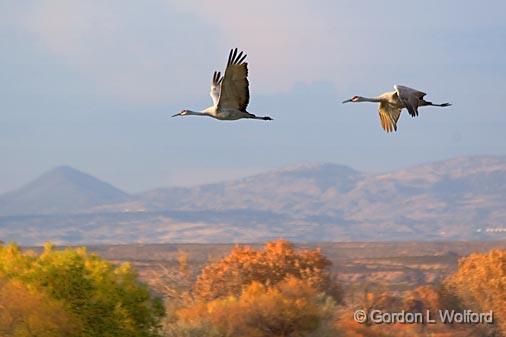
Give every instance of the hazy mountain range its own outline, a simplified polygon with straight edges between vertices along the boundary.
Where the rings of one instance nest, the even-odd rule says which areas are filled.
[[[280,237],[301,241],[439,240],[506,239],[506,156],[477,156],[459,158],[416,166],[383,174],[364,173],[345,166],[327,163],[289,167],[236,180],[186,188],[168,187],[131,195],[93,177],[69,167],[57,167],[17,190],[0,196],[0,240],[12,240],[25,244],[36,244],[49,240],[59,243],[192,242],[234,242],[257,241]]]

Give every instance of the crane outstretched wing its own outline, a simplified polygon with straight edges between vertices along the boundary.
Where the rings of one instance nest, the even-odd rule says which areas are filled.
[[[404,86],[399,85],[395,85],[394,87],[397,93],[400,100],[406,107],[409,113],[413,117],[418,116],[418,107],[420,104],[420,100],[422,100],[426,93]]]
[[[248,72],[247,63],[244,61],[247,55],[241,52],[237,55],[237,47],[236,49],[231,50],[229,56],[225,72],[221,86],[221,92],[218,104],[220,108],[233,108],[241,111],[245,111],[249,102],[249,83],[247,78]]]
[[[221,77],[221,72],[217,72],[215,71],[213,75],[212,82],[211,81],[210,95],[213,101],[214,106],[217,106],[219,101],[221,89],[221,83],[223,79],[223,77]]]
[[[381,102],[378,109],[379,113],[380,121],[382,127],[386,132],[390,132],[397,131],[397,122],[400,117],[401,109],[393,106],[385,102]]]

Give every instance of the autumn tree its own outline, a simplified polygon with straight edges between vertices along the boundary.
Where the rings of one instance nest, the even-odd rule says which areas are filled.
[[[170,336],[199,336],[200,332],[207,331],[205,336],[250,337],[292,337],[314,336],[324,337],[339,336],[332,326],[332,320],[335,310],[335,302],[329,296],[319,292],[303,280],[293,277],[289,277],[270,287],[255,281],[245,288],[238,297],[232,295],[207,302],[199,302],[191,306],[179,310],[177,314],[180,321],[174,324],[180,329],[172,328]]]
[[[197,300],[208,301],[232,295],[239,296],[244,288],[255,282],[265,286],[273,286],[289,277],[293,277],[304,280],[315,289],[327,293],[339,302],[341,298],[341,290],[333,278],[330,271],[330,261],[317,249],[302,249],[298,250],[290,242],[283,240],[277,240],[266,244],[263,250],[257,250],[247,246],[237,246],[231,250],[230,254],[222,259],[206,266],[197,280],[193,289],[194,296]]]
[[[473,310],[477,312],[487,312],[492,310],[494,314],[495,325],[498,331],[494,332],[506,336],[506,250],[495,249],[485,253],[475,253],[459,261],[458,271],[445,280],[445,287],[459,298],[465,307]]]
[[[331,275],[329,260],[316,249],[297,249],[290,243],[284,240],[277,240],[266,244],[262,249],[254,249],[248,246],[237,246],[231,250],[229,255],[204,267],[193,288],[194,301],[189,301],[182,307],[177,308],[164,328],[168,337],[324,337],[340,336],[335,328],[334,319],[336,299],[340,300],[341,292]]]
[[[163,315],[163,308],[159,300],[152,298],[146,286],[139,282],[136,275],[129,264],[113,265],[94,254],[89,254],[84,248],[55,250],[49,243],[41,254],[23,252],[16,246],[12,244],[5,246],[0,246],[0,275],[7,279],[20,282],[28,287],[42,291],[50,298],[61,304],[66,313],[77,320],[81,328],[82,336],[90,337],[115,336],[147,337],[158,336],[158,328],[160,320]]]
[[[81,327],[76,319],[72,315],[65,311],[63,304],[49,297],[36,289],[30,289],[19,281],[0,279],[0,336],[22,337],[25,336],[54,337],[65,337],[80,336]]]

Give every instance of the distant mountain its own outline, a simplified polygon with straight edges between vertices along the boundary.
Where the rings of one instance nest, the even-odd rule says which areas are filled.
[[[169,188],[152,191],[140,195],[146,206],[154,210],[173,209],[190,211],[202,210],[225,211],[233,209],[270,212],[290,218],[292,223],[305,224],[309,230],[301,238],[338,240],[343,239],[359,240],[396,239],[468,239],[479,236],[483,237],[483,232],[506,235],[506,156],[472,156],[431,163],[383,174],[369,174],[358,172],[348,167],[332,164],[304,165],[280,170],[238,180],[189,188]],[[292,232],[289,228],[287,234]]]
[[[0,214],[17,214],[10,217],[0,217],[0,239],[38,243],[48,240],[64,243],[190,242],[250,242],[282,237],[297,241],[341,241],[506,239],[506,156],[472,156],[425,164],[382,174],[362,173],[345,166],[327,163],[295,166],[231,181],[186,188],[162,188],[129,197],[124,193],[89,176],[85,179],[63,179],[61,173],[46,174],[19,191],[0,197]]]
[[[37,214],[62,214],[85,210],[93,207],[105,204],[125,202],[130,199],[129,195],[116,188],[89,175],[67,166],[60,166],[44,174],[38,178],[17,190],[5,194],[0,196],[0,215]]]
[[[319,213],[321,206],[321,200],[327,198],[329,193],[344,195],[349,192],[362,180],[367,176],[348,167],[340,165],[326,163],[324,164],[298,165],[237,180],[221,183],[210,184],[189,188],[163,188],[141,194],[137,197],[146,203],[146,207],[158,210],[168,209],[189,210],[228,210],[233,209],[264,210],[295,214]]]

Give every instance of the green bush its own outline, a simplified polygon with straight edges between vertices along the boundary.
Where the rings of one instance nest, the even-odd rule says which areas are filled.
[[[147,288],[137,280],[137,276],[128,263],[116,266],[102,259],[97,255],[88,253],[85,248],[55,250],[50,244],[46,244],[43,253],[24,252],[13,243],[6,246],[0,246],[0,277],[16,280],[45,294],[55,300],[62,303],[65,311],[77,322],[80,327],[73,335],[79,337],[152,337],[159,336],[159,326],[164,313],[161,301],[152,297]]]

